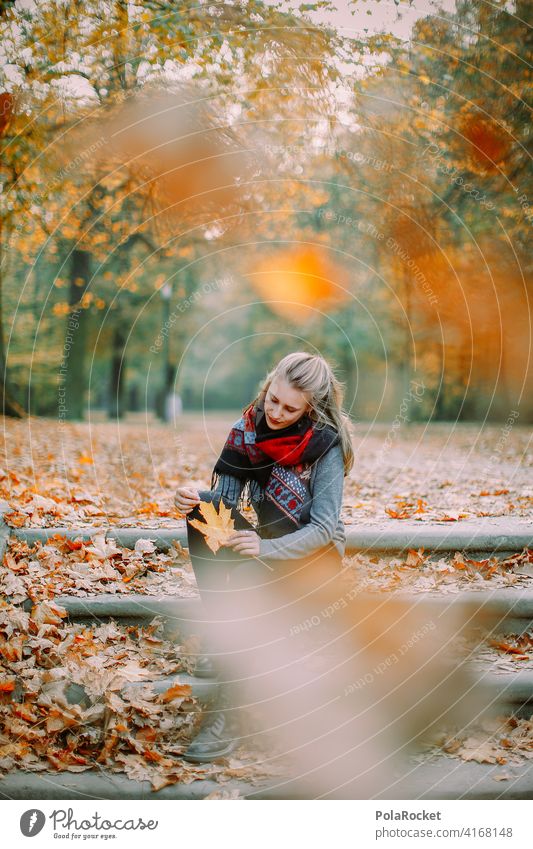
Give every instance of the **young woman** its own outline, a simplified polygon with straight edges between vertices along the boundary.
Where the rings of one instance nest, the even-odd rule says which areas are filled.
[[[223,591],[289,578],[312,561],[314,575],[319,562],[323,573],[340,573],[345,547],[345,530],[340,514],[343,494],[343,480],[354,464],[348,419],[342,409],[342,388],[324,357],[303,352],[294,352],[284,357],[267,376],[257,398],[244,409],[242,417],[233,425],[213,472],[210,491],[200,491],[188,486],[178,488],[175,499],[178,509],[186,514],[189,552],[204,607],[216,615]],[[235,745],[228,709],[229,703],[223,687],[215,710],[210,712],[200,731],[182,756],[194,762],[205,762],[230,753]],[[226,545],[213,554],[201,533],[189,521],[201,517],[198,506],[201,501],[212,501],[218,508],[221,499],[231,509],[235,530]],[[214,672],[210,657],[204,656],[198,661],[196,674],[207,676]],[[253,506],[258,520],[255,528],[240,512],[245,503]]]

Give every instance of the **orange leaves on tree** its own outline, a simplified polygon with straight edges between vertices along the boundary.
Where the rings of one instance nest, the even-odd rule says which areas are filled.
[[[8,128],[12,118],[14,103],[13,95],[7,92],[2,92],[0,95],[0,137],[5,133]]]
[[[467,143],[467,156],[469,167],[478,173],[497,173],[504,163],[509,154],[512,140],[512,136],[493,120],[478,115],[466,114],[460,122],[460,132]]]
[[[199,508],[200,512],[206,521],[204,523],[197,519],[190,520],[190,524],[201,532],[205,537],[206,543],[215,554],[221,546],[225,544],[234,531],[234,521],[231,516],[231,512],[221,500],[218,513],[215,506],[209,502],[200,502]]]
[[[242,149],[221,126],[220,119],[207,103],[201,92],[189,86],[180,91],[174,86],[172,93],[152,89],[148,95],[141,93],[116,106],[89,129],[84,126],[72,140],[63,154],[65,158],[74,156],[74,146],[81,144],[85,150],[102,135],[106,136],[109,143],[95,148],[94,163],[97,167],[126,166],[133,177],[151,186],[155,199],[160,198],[165,215],[171,215],[173,207],[185,201],[187,214],[198,214],[215,205],[218,209],[233,203],[238,196],[236,179],[243,174],[245,159]],[[180,215],[184,214],[182,205]]]
[[[317,311],[338,308],[348,297],[346,273],[329,258],[326,251],[315,246],[304,246],[283,251],[256,266],[246,275],[253,287],[274,312],[295,321],[304,321],[317,314]]]

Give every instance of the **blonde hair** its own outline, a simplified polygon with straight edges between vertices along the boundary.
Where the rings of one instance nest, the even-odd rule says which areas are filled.
[[[271,383],[276,378],[285,379],[292,387],[310,395],[309,402],[311,409],[308,416],[317,424],[319,429],[327,424],[331,426],[339,433],[344,464],[344,476],[348,475],[354,463],[350,420],[343,410],[344,386],[335,376],[330,365],[323,357],[305,352],[294,352],[287,355],[268,373],[254,402],[263,401]]]

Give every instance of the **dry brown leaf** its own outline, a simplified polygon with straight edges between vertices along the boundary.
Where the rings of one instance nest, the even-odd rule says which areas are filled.
[[[112,557],[117,554],[121,554],[121,549],[115,545],[114,540],[106,541],[105,534],[97,534],[91,538],[92,546],[86,548],[87,553],[92,555],[98,559],[103,560]]]
[[[151,539],[143,539],[145,538],[136,540],[134,550],[138,553],[143,554],[151,554],[156,551],[156,547],[154,543]]]
[[[408,554],[405,561],[407,566],[416,567],[423,565],[426,560],[428,555],[424,556],[423,554],[424,550],[422,547],[417,550],[411,549],[408,550]]]
[[[67,617],[67,611],[63,608],[51,601],[42,601],[33,607],[31,613],[30,618],[39,626],[46,624],[57,625],[61,624],[63,618]]]

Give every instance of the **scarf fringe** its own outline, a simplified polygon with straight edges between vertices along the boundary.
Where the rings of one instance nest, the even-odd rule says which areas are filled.
[[[245,509],[253,508],[251,493],[251,480],[246,480],[236,504],[238,510],[242,511]],[[214,491],[219,486],[221,475],[213,470],[211,478],[211,491]]]

